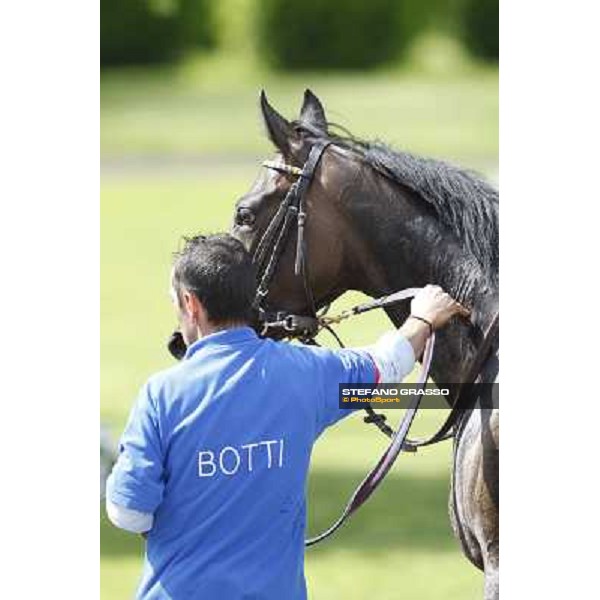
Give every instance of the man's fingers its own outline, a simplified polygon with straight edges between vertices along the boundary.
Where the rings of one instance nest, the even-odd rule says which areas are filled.
[[[456,302],[456,310],[457,314],[462,315],[460,316],[466,317],[470,316],[471,312],[471,311],[462,305],[460,303]]]
[[[440,326],[448,321],[453,316],[457,315],[467,319],[472,312],[454,299],[438,285],[428,284],[417,295],[413,300],[410,308],[417,313],[424,313],[431,322],[435,322]]]

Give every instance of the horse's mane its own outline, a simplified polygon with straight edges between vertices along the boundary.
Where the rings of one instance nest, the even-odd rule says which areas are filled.
[[[345,129],[331,123],[328,127],[341,133],[324,132],[304,122],[297,122],[297,126],[307,132],[310,139],[328,141],[357,153],[376,171],[395,182],[413,191],[433,209],[442,223],[449,228],[488,273],[496,280],[498,274],[499,252],[499,192],[477,174],[442,161],[395,150],[388,145],[379,141],[367,141],[356,138]]]

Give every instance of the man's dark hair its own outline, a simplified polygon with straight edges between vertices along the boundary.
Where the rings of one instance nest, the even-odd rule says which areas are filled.
[[[199,235],[189,238],[184,238],[184,248],[176,253],[173,271],[173,285],[177,294],[184,288],[195,294],[206,310],[209,320],[215,324],[234,322],[252,322],[252,305],[257,287],[256,270],[251,257],[240,241],[226,233]]]

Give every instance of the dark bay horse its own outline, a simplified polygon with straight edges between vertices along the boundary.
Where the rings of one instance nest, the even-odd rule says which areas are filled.
[[[328,143],[307,193],[305,240],[308,284],[317,310],[350,289],[376,297],[404,288],[438,284],[473,311],[469,323],[458,319],[439,333],[431,371],[434,381],[460,383],[482,344],[484,333],[497,313],[499,296],[498,251],[498,192],[478,176],[445,163],[395,151],[382,143],[361,141],[346,132],[340,133],[327,121],[322,103],[307,89],[298,120],[288,121],[270,106],[263,92],[260,103],[268,135],[277,150],[276,162],[302,168],[314,144]],[[452,526],[466,557],[485,574],[485,599],[498,598],[499,541],[498,520],[498,456],[499,434],[498,410],[481,402],[477,408],[466,412],[454,437],[454,461],[449,507]],[[249,192],[237,202],[232,232],[254,253],[260,238],[298,175],[283,170],[264,168]],[[311,314],[303,278],[294,274],[295,232],[282,252],[266,301],[270,307],[296,314]],[[408,316],[408,307],[385,309],[396,327]],[[497,381],[497,359],[485,372],[486,381]]]

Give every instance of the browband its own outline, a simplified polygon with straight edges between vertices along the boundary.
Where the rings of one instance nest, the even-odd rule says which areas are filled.
[[[283,173],[287,173],[296,176],[304,176],[303,169],[295,166],[283,163],[279,163],[274,161],[263,161],[262,166],[276,170]]]

